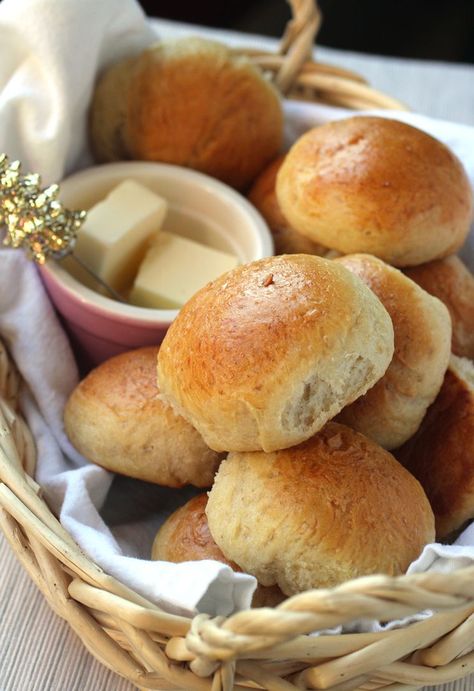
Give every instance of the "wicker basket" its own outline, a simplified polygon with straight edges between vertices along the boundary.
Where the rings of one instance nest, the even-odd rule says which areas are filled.
[[[293,597],[276,608],[246,611],[227,618],[199,615],[192,619],[168,614],[111,577],[89,560],[80,550],[49,509],[41,496],[41,489],[33,479],[35,460],[34,442],[16,407],[20,377],[0,342],[0,524],[16,555],[56,613],[68,622],[94,656],[140,688],[209,691],[256,688],[283,691],[302,689],[331,689],[335,691],[386,689],[401,691],[454,680],[474,672],[474,567],[448,574],[423,574],[393,578],[379,576],[357,579],[330,590],[315,590]],[[398,103],[370,89],[350,73],[305,61],[319,23],[319,14],[312,2],[293,1],[295,17],[284,37],[282,55],[254,54],[254,60],[275,74],[275,80],[286,93],[353,107],[403,107]],[[437,610],[433,616],[402,629],[378,633],[308,636],[311,631],[330,628],[360,618],[395,619],[427,609]],[[297,87],[291,87],[297,72]]]

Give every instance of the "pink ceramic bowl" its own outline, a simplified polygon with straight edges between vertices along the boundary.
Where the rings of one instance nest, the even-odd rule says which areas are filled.
[[[163,228],[207,243],[217,248],[236,254],[243,264],[273,254],[272,237],[263,219],[247,200],[226,185],[201,173],[172,165],[143,162],[123,162],[103,165],[84,170],[68,178],[61,183],[60,199],[70,209],[87,209],[106,196],[109,191],[123,180],[131,178],[145,185],[169,200],[169,210]],[[97,364],[114,355],[133,348],[160,343],[178,311],[143,308],[115,301],[96,292],[75,278],[59,263],[50,261],[40,269],[42,278],[51,299],[60,315],[78,353],[87,364]]]

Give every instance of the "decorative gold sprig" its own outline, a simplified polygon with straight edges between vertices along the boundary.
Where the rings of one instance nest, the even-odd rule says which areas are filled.
[[[71,211],[65,208],[58,198],[59,186],[54,184],[41,190],[41,177],[37,174],[22,174],[20,161],[10,162],[6,154],[0,154],[0,227],[5,226],[6,233],[3,243],[14,248],[23,247],[30,258],[42,265],[48,257],[59,259],[72,253],[78,231],[86,217],[86,211]]]
[[[0,154],[0,230],[5,229],[3,244],[15,248],[23,248],[29,258],[40,264],[44,264],[47,258],[51,258],[59,261],[68,255],[78,264],[115,300],[125,302],[124,298],[93,271],[78,257],[73,252],[77,234],[87,215],[85,210],[72,211],[64,207],[58,198],[59,186],[55,184],[41,190],[41,177],[35,173],[22,174],[20,161],[10,162],[6,154]]]

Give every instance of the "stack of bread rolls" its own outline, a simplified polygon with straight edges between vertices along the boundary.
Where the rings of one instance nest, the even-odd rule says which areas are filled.
[[[408,125],[386,118],[356,117],[328,123],[303,134],[286,155],[279,155],[282,123],[278,97],[256,72],[227,51],[199,41],[188,46],[156,47],[105,74],[96,91],[91,118],[94,147],[101,160],[135,156],[193,166],[249,191],[249,198],[264,216],[273,232],[277,256],[241,266],[203,287],[182,309],[159,348],[132,352],[102,365],[81,383],[66,407],[66,429],[76,448],[93,461],[118,472],[174,487],[188,483],[211,489],[177,510],[160,529],[153,547],[153,558],[175,561],[215,558],[257,577],[259,585],[255,602],[268,605],[308,588],[330,587],[357,576],[375,573],[401,574],[435,536],[445,539],[474,516],[474,417],[474,366],[466,359],[474,356],[474,278],[455,253],[461,248],[473,217],[472,189],[460,162],[444,144]],[[158,124],[175,122],[165,114],[184,112],[174,78],[179,65],[182,91],[205,82],[217,65],[225,94],[235,78],[248,96],[256,140],[246,140],[248,125],[234,123],[227,106],[225,123],[215,124],[221,118],[217,96],[210,116],[204,90],[194,131],[187,127],[179,144]],[[259,127],[268,128],[267,117],[273,123],[258,149]],[[195,146],[203,131],[206,146]]]
[[[285,156],[281,156],[258,177],[249,196],[273,228],[276,242],[284,225],[286,237],[294,237],[296,249],[301,237],[316,243],[314,252],[325,256],[336,251],[345,256],[337,260],[356,273],[371,287],[389,311],[395,328],[395,356],[386,374],[371,391],[343,411],[338,418],[391,450],[405,444],[396,454],[420,480],[434,507],[438,538],[447,539],[474,515],[469,489],[474,479],[473,434],[462,406],[455,406],[456,445],[449,441],[455,432],[440,434],[442,426],[428,422],[448,415],[445,390],[456,376],[463,399],[469,401],[467,372],[474,357],[474,276],[455,253],[463,246],[473,218],[473,197],[470,183],[460,162],[445,145],[415,128],[386,118],[355,117],[317,127],[300,138]],[[452,327],[451,353],[465,358],[462,378],[453,358],[440,392],[438,387],[446,365],[446,330],[438,303],[428,302],[426,293],[438,298],[449,311]],[[409,282],[398,272],[385,266],[376,257],[402,269]],[[421,430],[414,436],[424,418]]]

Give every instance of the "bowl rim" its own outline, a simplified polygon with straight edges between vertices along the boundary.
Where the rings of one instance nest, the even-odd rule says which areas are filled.
[[[197,187],[205,187],[241,209],[248,216],[255,233],[259,240],[262,248],[261,255],[254,260],[273,255],[274,249],[273,239],[269,228],[263,217],[243,195],[219,180],[195,170],[167,163],[144,161],[123,161],[95,165],[79,170],[64,178],[59,184],[70,183],[90,178],[92,180],[122,173],[130,175],[134,173],[160,171],[177,181],[184,179],[195,183]],[[79,282],[60,265],[60,261],[50,260],[40,267],[40,272],[72,301],[87,307],[96,314],[107,315],[126,322],[139,322],[145,325],[155,325],[159,322],[164,323],[171,323],[179,313],[180,309],[159,309],[143,307],[119,302],[98,293]]]

